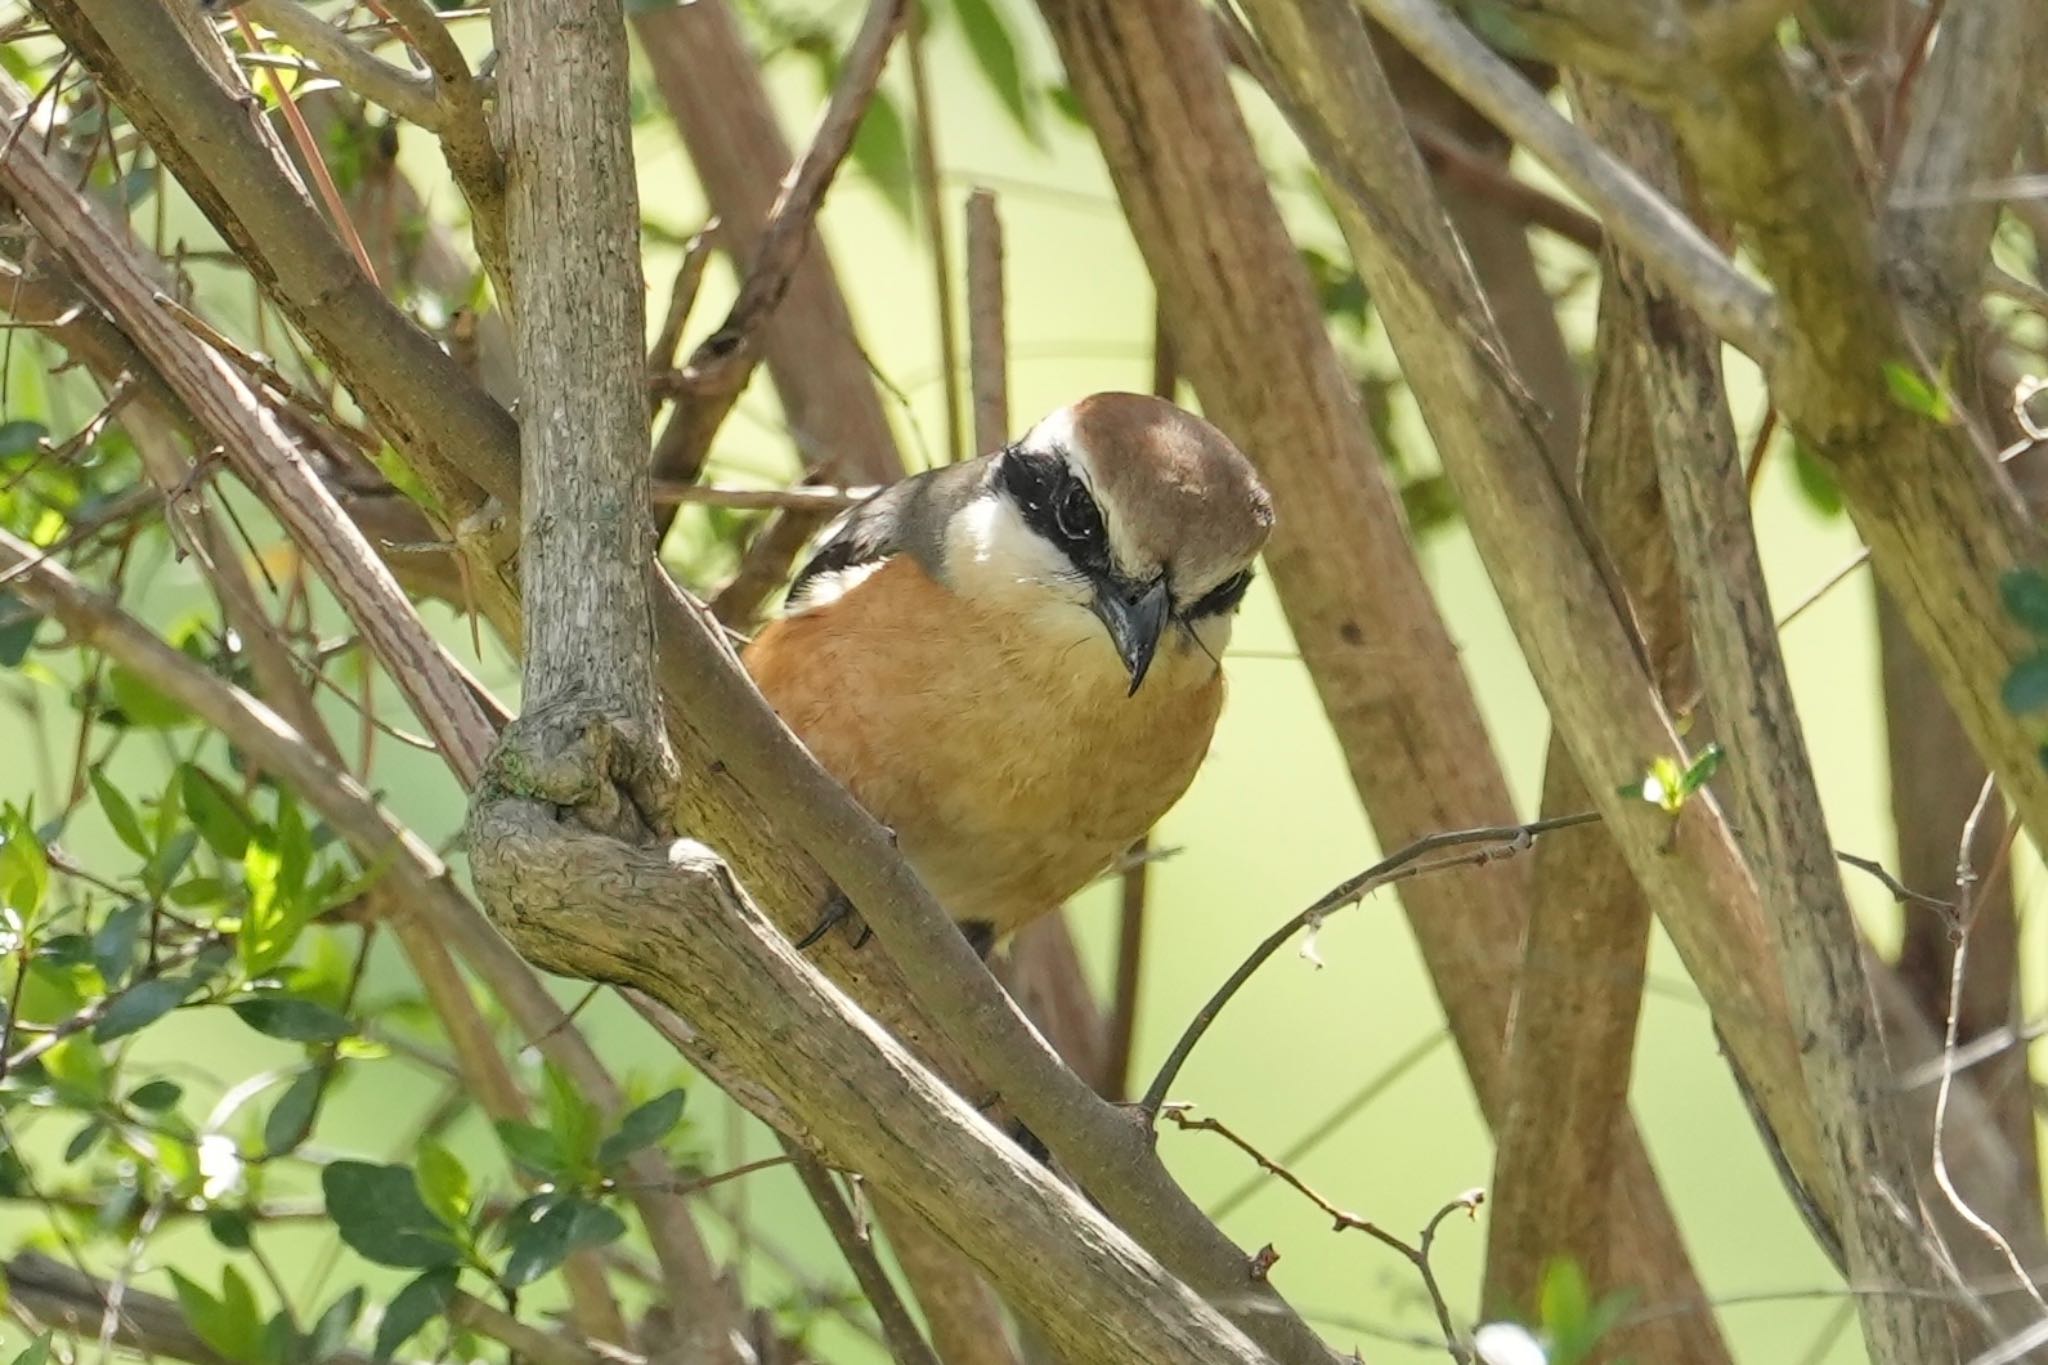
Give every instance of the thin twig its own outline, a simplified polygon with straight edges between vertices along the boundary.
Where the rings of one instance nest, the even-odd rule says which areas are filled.
[[[1269,1157],[1217,1119],[1192,1117],[1186,1105],[1170,1105],[1162,1113],[1182,1130],[1211,1132],[1221,1136],[1332,1219],[1336,1231],[1353,1230],[1363,1232],[1404,1257],[1418,1272],[1438,1319],[1446,1349],[1462,1365],[1473,1358],[1454,1324],[1446,1301],[1429,1260],[1437,1233],[1448,1216],[1461,1211],[1473,1217],[1485,1198],[1483,1189],[1472,1188],[1439,1208],[1425,1224],[1416,1243],[1411,1244],[1374,1223],[1342,1209],[1313,1189],[1284,1165]]]
[[[1931,1166],[1937,1184],[1955,1212],[1998,1251],[2042,1313],[2048,1316],[2048,1301],[2029,1275],[2009,1240],[1965,1199],[1954,1182],[1949,1169],[1945,1143],[1948,1108],[1952,1091],[1970,935],[1974,925],[1974,895],[1978,879],[1972,852],[1981,823],[1996,794],[1996,777],[1987,776],[1973,809],[1964,824],[1958,845],[1953,955],[1943,1039],[1941,1080],[1936,1094]]]
[[[1194,1016],[1138,1104],[1147,1115],[1158,1115],[1168,1091],[1191,1052],[1230,1000],[1265,962],[1304,928],[1318,927],[1326,916],[1388,884],[1455,867],[1480,865],[1526,850],[1542,834],[1599,821],[1598,812],[1582,812],[1513,826],[1497,826],[1442,832],[1420,838],[1360,873],[1338,884],[1263,940]],[[1486,846],[1470,853],[1425,863],[1417,861],[1441,849],[1475,844]]]
[[[323,202],[332,217],[337,230],[347,243],[366,277],[375,285],[378,279],[374,266],[327,168],[319,146],[277,70],[266,68],[264,74]],[[233,15],[251,52],[262,52],[262,43],[248,17],[238,10]]]
[[[896,1289],[877,1258],[871,1240],[842,1197],[827,1167],[785,1137],[781,1138],[785,1151],[859,1283],[862,1293],[876,1312],[891,1354],[898,1365],[939,1365],[938,1358],[917,1328]]]
[[[657,443],[654,459],[658,474],[694,480],[713,439],[749,379],[759,356],[761,328],[782,300],[813,233],[817,212],[873,95],[889,51],[902,24],[908,0],[874,0],[845,56],[841,74],[808,147],[791,170],[758,238],[748,272],[723,325],[696,350],[684,372],[692,379]]]
[[[348,39],[343,33],[296,0],[243,0],[243,7],[286,42],[318,64],[319,70],[362,98],[433,132],[445,125],[434,81],[387,62]]]

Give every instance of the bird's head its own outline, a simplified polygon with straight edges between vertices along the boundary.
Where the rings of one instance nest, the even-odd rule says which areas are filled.
[[[1073,629],[1090,612],[1116,652],[1135,695],[1170,629],[1177,625],[1210,651],[1219,650],[1273,521],[1271,499],[1248,460],[1214,427],[1166,401],[1136,394],[1101,393],[1050,414],[1015,444],[994,456],[980,494],[961,509],[947,537],[948,576],[969,579],[974,590],[1002,594]]]

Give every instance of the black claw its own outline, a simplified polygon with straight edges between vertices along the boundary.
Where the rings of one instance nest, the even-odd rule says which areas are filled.
[[[854,915],[854,908],[844,894],[835,887],[828,896],[818,921],[794,946],[799,952],[807,950],[818,942],[834,927]],[[865,942],[868,931],[863,924],[861,936],[856,945]]]
[[[1009,1135],[1025,1153],[1040,1165],[1050,1167],[1051,1163],[1049,1150],[1030,1128],[1019,1121],[1013,1121],[1009,1128]]]

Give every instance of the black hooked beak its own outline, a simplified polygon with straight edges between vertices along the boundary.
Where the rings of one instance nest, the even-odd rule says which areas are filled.
[[[1132,680],[1128,695],[1134,695],[1143,682],[1170,617],[1170,597],[1163,577],[1145,585],[1107,577],[1098,580],[1092,608],[1106,629]]]

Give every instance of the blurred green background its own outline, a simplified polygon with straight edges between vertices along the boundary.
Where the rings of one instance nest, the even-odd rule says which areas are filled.
[[[1347,1114],[1294,1168],[1334,1201],[1397,1232],[1411,1232],[1447,1200],[1490,1179],[1491,1147],[1391,894],[1333,918],[1317,942],[1322,965],[1283,951],[1237,999],[1184,1073],[1175,1093],[1272,1153]],[[1182,851],[1155,867],[1135,1075],[1145,1078],[1195,1008],[1268,929],[1379,854],[1268,584],[1251,594],[1230,658],[1231,699],[1207,766],[1158,839]],[[1029,136],[992,90],[954,22],[938,23],[929,47],[947,211],[957,265],[962,198],[975,185],[997,190],[1006,233],[1012,427],[1091,391],[1150,384],[1153,292],[1086,131],[1040,100]],[[1841,1288],[1782,1192],[1715,1051],[1705,1012],[1667,945],[1654,953],[1633,1085],[1636,1112],[1705,1282],[1743,1361],[1861,1361]],[[1212,1136],[1165,1131],[1161,1150],[1200,1202],[1233,1201],[1224,1225],[1243,1245],[1278,1249],[1273,1281],[1342,1346],[1389,1365],[1443,1358],[1418,1284],[1406,1264],[1366,1238],[1332,1233],[1322,1215]],[[944,411],[931,276],[920,230],[859,165],[841,177],[821,220],[869,354],[903,400],[889,404],[908,458],[938,458]],[[1838,846],[1889,860],[1892,850],[1869,581],[1854,577],[1789,630],[1784,642]],[[1547,736],[1545,715],[1467,536],[1454,524],[1424,534],[1421,552],[1524,812],[1533,814]],[[777,1169],[717,1189],[706,1224],[768,1300],[796,1282],[851,1283],[794,1177]],[[1782,613],[1855,551],[1853,529],[1802,494],[1781,440],[1760,479],[1756,517],[1775,602]],[[144,1034],[126,1065],[131,1081],[160,1070],[208,1102],[225,1087],[298,1056],[216,1010],[187,1011]],[[397,1056],[358,1066],[324,1111],[314,1145],[330,1153],[397,1158],[439,1093],[425,1072]],[[0,796],[51,808],[76,739],[57,681],[0,676]],[[688,161],[652,93],[637,136],[652,302],[657,314],[683,238],[707,217]],[[432,757],[380,741],[373,785],[431,842],[446,843],[461,819],[462,795]],[[772,484],[796,470],[766,379],[756,381],[713,453],[714,482]],[[1246,87],[1274,183],[1304,242],[1341,261],[1342,251],[1286,130]],[[706,1085],[691,1084],[687,1138],[711,1171],[774,1152],[773,1139]],[[581,1015],[607,1058],[654,1090],[679,1073],[672,1056],[608,998]],[[331,1237],[288,1232],[269,1243],[288,1285],[395,1287],[404,1277],[322,1252]],[[128,605],[164,628],[206,601],[194,567],[166,559],[135,574]],[[1486,1214],[1452,1221],[1436,1245],[1440,1277],[1461,1314],[1473,1308]],[[190,731],[126,742],[109,771],[146,794],[204,737]],[[45,355],[28,343],[13,348],[9,392],[48,403],[54,431],[91,414],[91,402],[44,378]],[[139,1285],[168,1292],[154,1266],[172,1264],[210,1284],[219,1251],[199,1226],[182,1225],[150,1243]],[[1537,233],[1547,277],[1573,294],[1567,321],[1581,350],[1592,332],[1588,258]],[[821,99],[813,65],[784,57],[767,71],[793,141],[802,141]],[[1093,970],[1106,982],[1114,935],[1113,889],[1094,888],[1068,912]],[[1009,9],[1027,87],[1058,81],[1057,63],[1025,6]],[[686,508],[667,551],[686,577],[726,567],[704,549],[705,510]],[[429,139],[408,131],[401,161],[442,214],[454,200]],[[485,1181],[510,1188],[488,1131],[473,1113],[451,1131],[455,1147]],[[65,839],[89,867],[121,867],[128,858],[88,809]],[[1854,877],[1849,890],[1880,944],[1894,940],[1897,912],[1881,887]],[[881,1352],[825,1314],[814,1338],[829,1360],[882,1360]],[[685,346],[717,323],[734,287],[729,270],[714,262]],[[1435,463],[1406,396],[1396,396],[1394,431],[1413,474]],[[217,321],[247,320],[247,294],[200,269],[201,294]],[[31,1160],[55,1171],[69,1127],[23,1124]],[[487,639],[480,673],[516,703],[516,667]],[[0,1251],[38,1223],[31,1205],[0,1205]],[[405,992],[404,969],[386,952],[368,983],[373,995]],[[1735,417],[1746,438],[1762,412],[1754,383],[1738,383]],[[428,619],[467,657],[467,628],[433,606]],[[1355,346],[1367,369],[1392,372],[1377,332]],[[899,58],[883,87],[907,109],[907,75]],[[355,733],[353,713],[327,697],[337,734]],[[389,722],[411,727],[387,684],[379,690]],[[2016,878],[2023,907],[2039,878],[2030,860]],[[811,7],[846,27],[859,7]],[[21,1343],[13,1326],[0,1323],[0,1358]],[[272,1194],[315,1189],[283,1173]],[[207,232],[180,200],[193,240]]]

